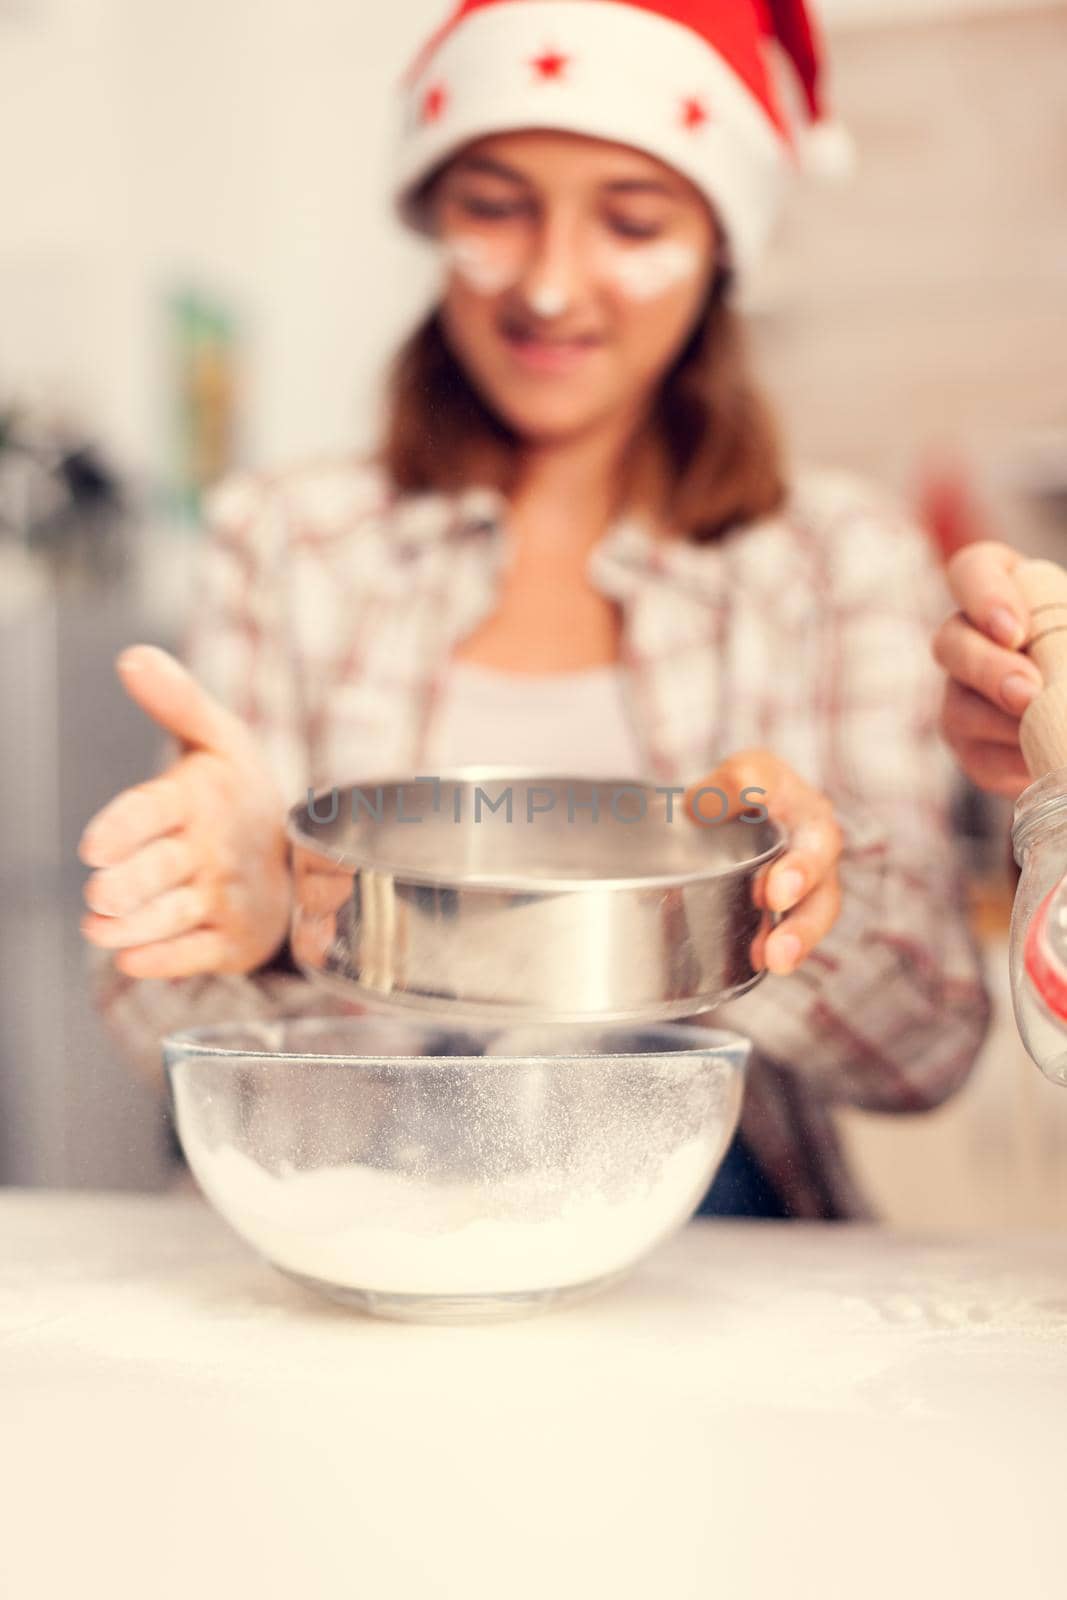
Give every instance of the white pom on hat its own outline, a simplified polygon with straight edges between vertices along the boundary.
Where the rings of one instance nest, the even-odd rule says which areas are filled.
[[[825,51],[811,13],[804,0],[765,0],[769,34],[781,47],[790,60],[803,93],[808,123],[794,131],[799,169],[807,176],[824,181],[841,182],[853,177],[858,165],[858,155],[854,139],[846,127],[826,111],[824,83]]]
[[[808,176],[830,182],[845,182],[854,176],[858,167],[858,156],[855,141],[849,129],[842,123],[834,119],[821,119],[798,132],[798,153],[801,169]]]

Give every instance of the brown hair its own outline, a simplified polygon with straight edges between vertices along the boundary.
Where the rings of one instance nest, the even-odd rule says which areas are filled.
[[[713,283],[704,313],[685,346],[663,379],[652,408],[651,426],[642,432],[640,445],[632,454],[626,500],[651,509],[673,533],[698,543],[717,539],[729,529],[779,509],[785,494],[780,441],[770,410],[750,375],[743,328],[729,296],[731,273],[724,267]],[[438,312],[433,310],[400,350],[392,368],[381,461],[400,492],[457,491],[475,484],[496,487],[507,493],[514,484],[522,444],[482,399],[447,344]]]

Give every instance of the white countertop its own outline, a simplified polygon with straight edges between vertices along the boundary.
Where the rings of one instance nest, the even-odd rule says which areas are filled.
[[[611,1292],[533,1319],[465,1327],[403,1325],[367,1319],[309,1295],[254,1258],[198,1199],[0,1192],[0,1593],[8,1600],[240,1598],[506,1599],[665,1600],[1019,1596],[1024,1600],[1067,1594],[1067,1236],[919,1239],[863,1227],[694,1223]]]

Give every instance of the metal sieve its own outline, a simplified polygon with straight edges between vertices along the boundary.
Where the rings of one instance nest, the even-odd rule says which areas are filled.
[[[756,875],[786,848],[783,832],[770,818],[714,820],[719,802],[709,798],[697,823],[684,813],[681,790],[623,779],[593,779],[489,767],[463,767],[429,778],[382,778],[320,792],[288,813],[295,886],[290,942],[295,961],[310,978],[363,1004],[491,1021],[657,1021],[697,1014],[752,987],[760,977],[748,953],[755,935],[775,917],[752,902]]]

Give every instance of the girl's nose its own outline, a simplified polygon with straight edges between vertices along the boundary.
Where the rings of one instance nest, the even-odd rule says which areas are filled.
[[[543,226],[532,249],[520,287],[528,306],[539,318],[552,319],[563,315],[576,301],[581,290],[582,272],[580,241],[575,227],[560,222],[548,221]]]

